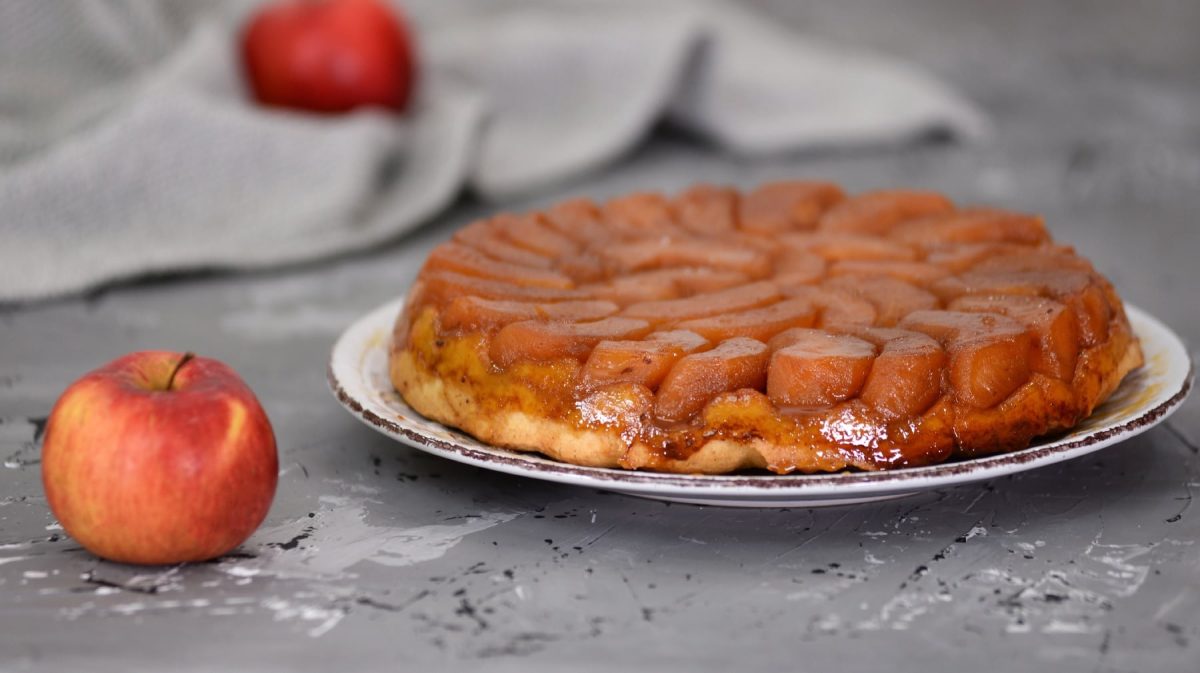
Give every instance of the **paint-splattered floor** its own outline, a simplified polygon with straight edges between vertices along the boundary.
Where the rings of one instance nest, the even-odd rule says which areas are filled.
[[[1200,671],[1200,515],[1189,506],[1200,483],[1200,399],[1191,399],[1167,425],[1090,457],[1009,478],[887,503],[821,510],[745,511],[670,505],[487,473],[420,454],[373,433],[342,411],[325,390],[324,366],[333,338],[349,321],[400,292],[430,246],[488,207],[466,201],[436,224],[374,254],[277,273],[176,279],[116,288],[81,299],[0,312],[0,670],[344,670],[482,668],[501,670],[682,669]],[[751,184],[786,175],[828,176],[858,189],[903,184],[941,189],[964,201],[984,201],[1045,213],[1054,234],[1076,243],[1130,300],[1170,323],[1193,347],[1200,339],[1197,213],[1200,209],[1200,56],[1198,3],[1005,3],[971,8],[942,0],[860,1],[806,6],[769,2],[780,18],[822,36],[864,44],[922,62],[993,110],[998,128],[991,144],[969,147],[935,143],[895,151],[808,154],[755,162],[726,159],[668,131],[613,171],[504,208],[534,207],[575,193],[601,197],[637,188],[674,189],[697,180]],[[51,404],[65,385],[84,371],[131,349],[190,349],[225,360],[245,375],[264,402],[279,434],[283,472],[276,504],[263,528],[234,554],[207,564],[149,570],[99,562],[62,533],[46,507],[38,479],[38,439]]]

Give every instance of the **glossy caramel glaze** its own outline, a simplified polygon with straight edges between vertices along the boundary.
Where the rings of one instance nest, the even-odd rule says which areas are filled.
[[[894,468],[1024,448],[1034,437],[1069,428],[1088,415],[1142,359],[1113,286],[1070,248],[1054,242],[1038,217],[992,209],[959,209],[939,194],[893,190],[850,196],[828,183],[781,182],[745,192],[699,185],[673,198],[638,193],[599,205],[577,199],[538,213],[501,216],[472,224],[430,254],[395,325],[390,360],[391,380],[413,409],[493,444],[534,451],[577,464],[677,472],[720,473],[759,467],[779,473]]]

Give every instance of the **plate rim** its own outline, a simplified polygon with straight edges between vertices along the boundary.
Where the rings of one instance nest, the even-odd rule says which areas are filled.
[[[399,421],[382,417],[353,396],[338,374],[347,348],[366,339],[372,331],[381,327],[388,328],[405,299],[402,295],[372,309],[349,325],[335,341],[326,370],[327,383],[338,402],[363,423],[388,436],[428,453],[477,467],[528,478],[633,493],[666,493],[723,497],[794,497],[843,496],[849,498],[871,494],[897,493],[952,486],[999,477],[1072,459],[1139,435],[1154,426],[1179,407],[1193,389],[1195,365],[1182,339],[1162,321],[1131,304],[1124,305],[1133,322],[1143,322],[1167,336],[1188,364],[1178,388],[1166,398],[1119,425],[1104,428],[1072,440],[1061,440],[1012,452],[926,466],[881,471],[775,475],[706,475],[663,473],[582,466],[559,462],[534,452],[527,453],[486,445],[476,448],[430,436]],[[467,436],[462,431],[426,418],[453,433]]]

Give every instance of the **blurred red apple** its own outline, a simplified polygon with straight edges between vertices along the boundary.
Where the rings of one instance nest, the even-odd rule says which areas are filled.
[[[415,80],[415,58],[412,40],[405,19],[380,0],[286,0],[262,7],[249,21],[242,36],[242,53],[244,69],[257,99],[263,104],[322,112],[342,112],[362,106],[381,106],[403,111],[409,101]]]
[[[278,461],[275,440],[268,418],[251,390],[231,368],[213,359],[171,352],[149,351],[127,354],[72,383],[57,401],[47,423],[42,452],[43,485],[51,509],[68,534],[97,556],[128,563],[164,564],[204,560],[221,555],[244,541],[264,519],[275,494]]]

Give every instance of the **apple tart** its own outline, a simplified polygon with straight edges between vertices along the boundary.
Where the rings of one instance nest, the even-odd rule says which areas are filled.
[[[414,410],[493,445],[534,452],[577,465],[709,474],[761,468],[777,473],[893,469],[1025,448],[1035,437],[1068,429],[1090,414],[1143,359],[1113,286],[1070,247],[1052,240],[1039,216],[990,208],[960,207],[934,192],[893,190],[848,195],[834,183],[797,181],[766,184],[748,192],[701,184],[672,198],[650,193],[633,194],[602,204],[573,199],[540,212],[501,215],[471,224],[431,252],[398,315],[389,351],[390,381]]]

